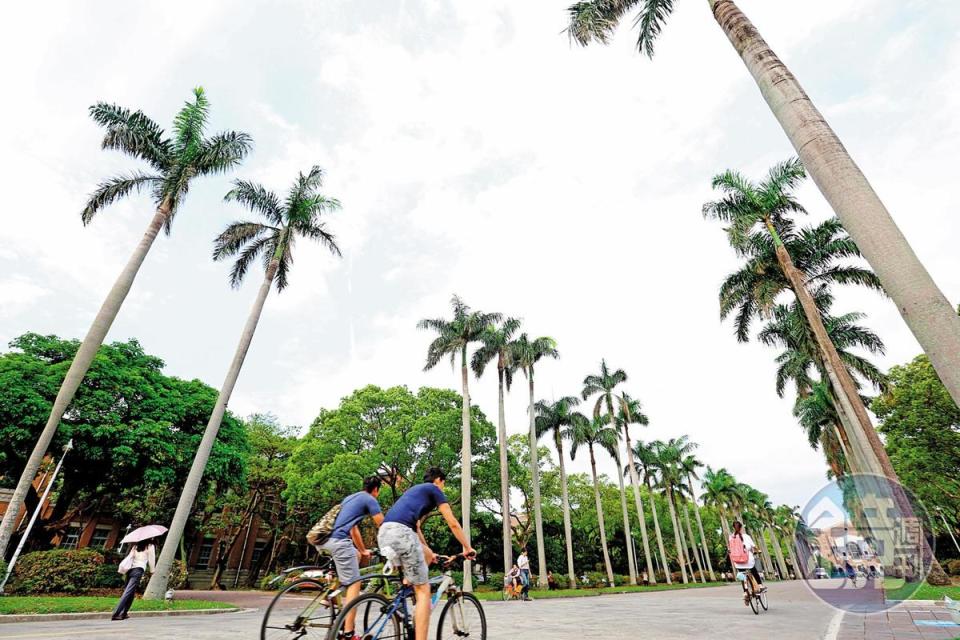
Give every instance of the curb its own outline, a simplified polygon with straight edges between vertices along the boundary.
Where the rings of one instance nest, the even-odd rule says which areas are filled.
[[[84,612],[78,613],[34,614],[18,614],[0,615],[0,624],[16,623],[62,621],[108,619],[112,618],[112,612]],[[189,615],[210,615],[245,611],[240,608],[221,608],[217,609],[194,609],[129,612],[130,619],[139,618],[180,616]]]

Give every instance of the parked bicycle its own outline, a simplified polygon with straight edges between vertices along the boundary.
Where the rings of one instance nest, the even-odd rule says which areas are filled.
[[[308,565],[288,568],[270,582],[271,587],[279,584],[281,588],[266,610],[261,627],[261,640],[280,640],[321,639],[326,638],[342,607],[343,593],[331,558],[317,565]],[[394,584],[398,583],[398,578],[381,572],[381,566],[367,568],[362,574],[362,593],[392,593]]]
[[[392,599],[381,593],[365,593],[352,602],[339,613],[328,638],[333,639],[340,637],[348,613],[355,608],[357,612],[356,635],[361,640],[414,640],[414,606],[437,606],[442,597],[446,595],[446,601],[438,619],[437,640],[461,640],[465,638],[476,640],[486,640],[486,619],[481,603],[473,594],[464,592],[455,584],[450,567],[457,560],[464,557],[460,554],[456,556],[439,556],[444,569],[442,574],[430,580],[431,586],[436,585],[436,590],[428,603],[414,603],[414,588],[404,584]]]

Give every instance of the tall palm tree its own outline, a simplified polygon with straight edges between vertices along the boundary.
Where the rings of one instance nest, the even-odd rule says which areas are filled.
[[[815,183],[859,246],[916,338],[930,358],[941,379],[956,403],[960,406],[960,318],[919,260],[876,193],[824,117],[818,110],[795,77],[764,40],[757,29],[732,0],[707,0],[712,14],[745,64],[772,112],[813,177]],[[571,37],[583,46],[592,42],[607,43],[616,28],[633,8],[640,9],[634,22],[639,31],[637,47],[652,58],[654,44],[674,6],[674,0],[585,0],[572,5],[569,10]]]
[[[505,420],[505,390],[511,386],[513,371],[510,366],[513,335],[520,329],[520,319],[508,318],[501,323],[488,325],[482,332],[479,339],[481,344],[472,357],[471,366],[476,376],[481,377],[487,365],[495,359],[497,364],[498,386],[498,429],[500,476],[501,488],[503,553],[504,561],[504,573],[510,573],[513,558],[510,501],[510,494],[507,435]]]
[[[585,418],[573,410],[580,402],[579,398],[567,396],[559,399],[552,403],[540,401],[535,404],[536,414],[535,426],[538,439],[546,435],[551,435],[558,454],[566,554],[569,586],[574,589],[577,584],[573,561],[572,530],[563,444],[563,440],[569,438],[576,422]]]
[[[703,480],[704,495],[703,497],[704,503],[712,506],[718,510],[725,541],[730,538],[731,532],[729,517],[732,509],[738,498],[739,486],[735,479],[724,467],[717,470],[707,467]]]
[[[815,449],[821,448],[833,477],[839,478],[845,475],[848,470],[847,447],[842,439],[835,402],[828,386],[820,381],[813,382],[808,392],[798,395],[793,411],[800,425],[806,433],[811,447]]]
[[[619,440],[616,429],[609,424],[609,416],[600,415],[591,420],[584,417],[575,419],[570,430],[571,450],[571,459],[575,459],[576,453],[581,447],[586,446],[589,452],[595,500],[601,544],[607,576],[609,586],[614,586],[614,577],[606,537],[605,524],[596,467],[595,447],[599,447],[612,453],[619,445]]]
[[[554,339],[547,337],[540,337],[532,340],[524,333],[511,345],[511,365],[523,371],[528,380],[529,400],[528,410],[529,422],[530,466],[534,504],[535,527],[538,553],[538,584],[542,587],[547,585],[548,581],[542,520],[542,509],[540,489],[538,450],[535,420],[534,369],[537,362],[545,357],[558,358],[559,354]]]
[[[654,443],[647,444],[638,440],[634,446],[632,453],[635,460],[634,466],[638,473],[643,479],[648,491],[649,503],[654,525],[661,565],[663,566],[666,584],[672,584],[672,578],[667,557],[655,501],[653,482],[656,476],[657,453],[654,447]]]
[[[728,223],[727,234],[732,246],[738,250],[748,247],[757,234],[768,234],[774,245],[779,268],[790,284],[790,288],[803,310],[805,318],[821,353],[828,379],[837,396],[846,428],[852,432],[847,435],[854,447],[854,455],[863,462],[863,470],[885,475],[894,481],[897,477],[881,442],[868,416],[853,379],[828,335],[819,310],[808,288],[804,275],[795,265],[781,238],[782,232],[792,230],[791,214],[805,214],[804,208],[794,198],[792,191],[806,175],[800,160],[792,159],[773,167],[762,182],[754,184],[735,171],[727,171],[714,177],[713,186],[724,191],[724,196],[719,200],[706,203],[703,207],[704,215]]]
[[[634,424],[645,426],[649,425],[649,418],[643,413],[640,401],[630,396],[624,392],[618,396],[619,410],[617,416],[617,424],[624,436],[627,454],[627,468],[631,483],[641,533],[649,584],[656,584],[656,579],[650,547],[643,504],[640,493],[638,472],[634,457],[632,444],[629,432],[629,425]]]
[[[597,396],[593,412],[594,417],[601,415],[602,411],[606,410],[609,423],[615,427],[617,423],[614,408],[614,389],[627,380],[627,374],[621,369],[611,371],[604,360],[601,361],[599,374],[586,376],[583,382],[582,398],[586,400],[592,396]],[[620,494],[630,581],[631,585],[637,585],[636,566],[633,551],[632,536],[622,477],[618,443],[614,457],[618,470],[618,478],[620,486]]]
[[[696,445],[690,442],[685,435],[678,438],[671,438],[667,442],[655,441],[653,447],[657,457],[655,464],[659,475],[660,485],[666,497],[674,531],[677,556],[680,564],[682,577],[684,584],[689,582],[686,566],[683,539],[678,518],[675,498],[677,493],[683,485],[683,471],[681,465],[682,458],[692,452]]]
[[[145,594],[147,599],[161,599],[166,592],[169,573],[226,409],[250,346],[268,296],[275,284],[278,294],[288,287],[294,248],[298,237],[317,241],[339,258],[340,250],[322,217],[340,208],[339,202],[320,193],[323,177],[321,168],[315,165],[306,174],[300,173],[283,200],[260,185],[239,179],[224,199],[240,203],[261,217],[262,221],[237,221],[230,224],[215,240],[213,257],[216,261],[237,257],[230,272],[230,285],[236,289],[241,285],[251,265],[259,259],[264,266],[264,277],[245,325],[232,360],[180,496],[163,548]]]
[[[481,312],[470,308],[455,294],[451,300],[452,318],[423,319],[417,325],[419,329],[435,331],[438,335],[428,347],[427,358],[424,370],[430,370],[447,356],[454,367],[457,359],[460,355],[462,391],[462,439],[461,462],[461,497],[462,527],[469,542],[471,533],[472,446],[470,416],[469,375],[469,346],[478,341],[489,326],[502,320],[502,314]],[[464,590],[472,591],[472,580],[471,561],[464,561]]]
[[[699,478],[697,472],[704,464],[693,455],[687,455],[682,462],[683,469],[687,476],[688,482],[688,487],[690,492],[696,521],[698,526],[698,530],[700,537],[700,545],[711,581],[716,581],[716,577],[712,565],[709,552],[709,546],[705,535],[694,481]]]
[[[103,302],[75,356],[57,394],[48,419],[24,467],[0,525],[0,558],[4,555],[25,498],[61,420],[118,313],[161,227],[169,235],[173,220],[185,198],[193,177],[223,173],[237,166],[250,150],[253,141],[246,133],[231,131],[204,137],[210,105],[202,88],[196,88],[191,101],[185,103],[174,119],[171,137],[166,135],[162,128],[141,111],[131,111],[119,106],[100,102],[90,108],[90,114],[94,121],[106,129],[102,144],[102,148],[121,151],[149,165],[149,170],[117,175],[102,182],[92,194],[81,214],[83,225],[89,224],[103,208],[135,192],[148,191],[156,209],[144,234]]]
[[[799,564],[795,548],[795,542],[798,525],[800,518],[796,510],[786,505],[779,505],[774,512],[774,526],[785,539],[787,543],[786,545],[791,564],[793,568],[794,579],[801,579],[804,569]]]

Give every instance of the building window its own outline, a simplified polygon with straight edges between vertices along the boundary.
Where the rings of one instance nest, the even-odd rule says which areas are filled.
[[[107,541],[112,530],[112,526],[108,525],[97,525],[89,542],[89,547],[96,549],[105,549]]]
[[[266,548],[267,544],[267,540],[261,539],[255,540],[255,542],[251,558],[251,567],[256,566],[264,552]]]
[[[78,523],[70,523],[61,541],[60,547],[67,549],[76,549],[78,544],[80,535],[82,531],[81,525]]]
[[[208,567],[212,553],[214,542],[214,538],[210,537],[205,537],[200,547],[197,562],[197,567]]]

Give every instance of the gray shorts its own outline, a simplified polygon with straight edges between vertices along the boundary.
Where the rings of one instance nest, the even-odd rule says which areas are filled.
[[[394,522],[386,522],[379,528],[378,542],[380,550],[394,563],[399,563],[402,568],[404,576],[411,584],[417,585],[427,584],[429,577],[429,570],[425,560],[423,547],[415,531],[405,525]]]
[[[347,538],[344,539],[330,539],[325,543],[317,547],[319,551],[329,554],[333,558],[339,582],[344,586],[348,586],[360,580],[360,572],[358,552],[352,540]]]

